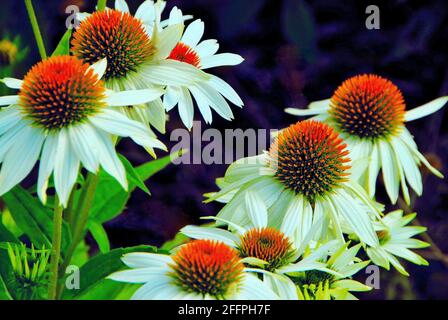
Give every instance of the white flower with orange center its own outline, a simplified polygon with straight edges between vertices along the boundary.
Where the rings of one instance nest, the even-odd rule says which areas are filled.
[[[0,111],[0,160],[2,164],[0,175],[0,194],[4,194],[26,177],[40,157],[38,184],[37,192],[41,200],[45,203],[48,180],[52,173],[56,192],[62,205],[66,206],[72,188],[78,176],[80,163],[90,172],[97,173],[100,166],[118,181],[126,190],[127,184],[124,166],[117,156],[111,135],[130,137],[137,143],[150,150],[157,148],[166,150],[165,146],[148,132],[143,125],[124,116],[115,108],[132,103],[145,103],[151,95],[151,90],[135,90],[116,93],[106,89],[101,78],[106,69],[106,61],[102,60],[96,64],[91,66],[72,56],[55,56],[38,63],[25,75],[24,80],[6,78],[2,80],[8,87],[19,90],[18,95],[0,97],[0,105],[9,105]]]
[[[220,116],[227,120],[233,120],[233,113],[226,99],[232,103],[239,107],[243,107],[244,103],[232,87],[227,82],[216,76],[207,73],[208,79],[204,81],[197,81],[188,85],[168,85],[164,97],[164,104],[168,112],[177,105],[179,114],[185,126],[190,129],[193,125],[194,111],[193,100],[195,100],[200,112],[206,123],[212,123],[212,109],[217,112]],[[185,32],[180,40],[167,58],[188,64],[199,70],[209,69],[214,67],[238,65],[244,61],[242,57],[236,54],[228,53],[217,53],[219,45],[215,39],[201,41],[204,31],[204,23],[200,20],[195,20],[186,28]]]
[[[256,192],[268,208],[268,225],[284,230],[288,230],[287,234],[295,237],[298,242],[303,239],[314,222],[322,218],[321,239],[336,237],[343,241],[344,226],[348,225],[364,243],[374,247],[379,245],[378,239],[372,224],[381,217],[381,205],[371,200],[365,191],[356,183],[349,180],[350,170],[348,164],[350,155],[338,134],[328,125],[315,121],[301,121],[280,132],[271,146],[268,153],[256,157],[240,159],[231,165],[223,178],[217,181],[221,191],[209,195],[209,201],[216,200],[227,203],[219,213],[218,217],[239,225],[246,226],[248,219],[248,215],[241,205],[244,201],[247,192]]]
[[[107,9],[89,14],[84,13],[79,16],[81,21],[79,26],[73,34],[71,52],[77,57],[90,64],[106,57],[108,64],[104,77],[106,87],[117,91],[137,89],[147,89],[152,91],[146,104],[130,104],[120,109],[126,115],[146,125],[150,124],[164,134],[166,118],[165,109],[160,98],[166,85],[180,86],[187,86],[199,81],[204,81],[209,78],[205,73],[187,63],[184,63],[167,58],[180,39],[183,31],[183,18],[178,8],[173,8],[169,19],[170,23],[160,21],[160,16],[165,6],[164,2],[160,1],[156,4],[152,1],[144,1],[137,10],[134,16],[130,14],[126,0],[116,0],[114,9]]]
[[[246,271],[237,251],[222,242],[207,240],[196,240],[181,246],[172,256],[149,253],[132,253],[124,255],[122,261],[132,269],[117,272],[107,277],[113,280],[123,282],[144,284],[135,292],[132,299],[137,300],[208,299],[215,299],[272,300],[278,297],[262,281],[252,274]]]
[[[359,164],[366,163],[367,165],[357,165],[359,181],[365,188],[371,197],[375,196],[377,178],[381,169],[386,190],[392,203],[396,203],[399,194],[400,184],[405,202],[410,203],[408,184],[418,195],[422,195],[422,180],[419,166],[422,162],[432,173],[439,177],[444,176],[432,166],[419,151],[411,135],[405,126],[405,122],[416,120],[438,111],[447,103],[448,97],[442,97],[414,109],[407,111],[403,97],[400,91],[391,81],[375,75],[368,74],[353,77],[345,81],[335,92],[331,99],[311,103],[308,109],[298,109],[290,108],[285,111],[295,115],[304,116],[315,115],[315,119],[326,122],[335,128],[341,135],[349,146],[351,159]]]

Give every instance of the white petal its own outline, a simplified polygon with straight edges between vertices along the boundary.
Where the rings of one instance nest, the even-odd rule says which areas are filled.
[[[207,82],[214,88],[222,95],[234,104],[240,107],[244,106],[244,103],[234,89],[226,82],[218,77],[211,75],[211,79]]]
[[[16,104],[19,102],[19,96],[17,95],[11,95],[7,96],[1,96],[0,99],[0,106]]]
[[[60,203],[66,208],[70,194],[75,183],[79,172],[79,160],[72,149],[67,131],[65,129],[61,129],[59,133],[58,144],[55,156],[54,171],[54,178],[55,188],[58,195]]]
[[[150,282],[154,279],[166,275],[167,271],[167,267],[154,268],[153,266],[148,268],[142,268],[119,271],[112,274],[107,278],[117,281],[131,283],[141,283]]]
[[[399,186],[399,181],[398,170],[396,167],[391,147],[387,141],[379,140],[379,148],[381,160],[381,164],[383,176],[383,178],[387,193],[392,203],[395,204],[398,198]]]
[[[285,213],[284,219],[281,228],[280,228],[287,237],[293,237],[296,231],[296,229],[300,227],[301,217],[303,211],[305,199],[300,195],[296,195],[292,200],[289,205]]]
[[[147,283],[137,290],[132,297],[132,300],[157,300],[161,299],[166,300],[172,300],[182,293],[182,290],[175,286],[171,282],[173,279],[167,276],[159,277]]]
[[[18,108],[14,106],[10,106],[12,107],[6,107],[1,109],[0,112],[0,135],[4,134],[6,132],[12,128],[20,121],[21,117],[20,112]]]
[[[222,66],[232,66],[237,65],[243,62],[244,60],[240,55],[229,53],[220,53],[222,54],[218,54],[210,56],[204,57],[201,61],[201,69],[205,69]]]
[[[142,77],[147,81],[151,83],[160,85],[177,86],[181,87],[184,86],[189,86],[197,82],[207,81],[211,77],[199,69],[189,64],[171,59],[163,60],[153,64],[149,64],[142,68]]]
[[[173,86],[168,86],[164,95],[163,99],[163,103],[167,112],[169,111],[177,105],[179,101],[179,98],[181,89],[177,87]]]
[[[239,241],[239,238],[235,235],[228,231],[217,228],[203,227],[188,225],[181,229],[180,232],[193,239],[206,239],[220,241],[232,247],[235,247]]]
[[[219,47],[217,40],[213,39],[208,39],[210,40],[205,40],[200,43],[196,46],[195,50],[200,57],[205,57],[213,55],[218,51]]]
[[[99,140],[98,147],[98,155],[100,164],[104,169],[108,173],[118,181],[126,191],[128,188],[125,169],[122,163],[118,157],[113,143],[110,135],[100,130],[94,129]]]
[[[37,186],[37,193],[39,197],[44,205],[46,203],[47,197],[46,191],[48,186],[48,180],[54,168],[55,159],[56,151],[58,147],[58,134],[49,134],[46,138],[43,148],[39,165],[39,170]]]
[[[165,127],[167,119],[167,115],[166,115],[164,106],[160,98],[155,100],[147,104],[147,106],[145,109],[147,113],[149,120],[150,124],[156,128],[160,133],[165,133],[166,130]]]
[[[220,93],[210,86],[205,83],[201,83],[196,85],[196,87],[203,95],[208,101],[210,105],[220,116],[229,121],[233,119],[233,113],[230,107],[223,97],[220,94]]]
[[[212,122],[212,113],[207,99],[199,90],[194,87],[190,87],[189,89],[195,100],[199,110],[204,119],[207,124],[211,124]]]
[[[119,11],[125,12],[126,13],[130,13],[129,8],[125,0],[115,0],[115,9]]]
[[[287,113],[298,116],[309,116],[323,114],[327,112],[327,109],[317,109],[319,108],[311,109],[306,109],[290,108],[286,108],[285,111]]]
[[[23,81],[15,78],[6,77],[1,80],[6,86],[12,89],[19,89],[22,87]]]
[[[135,14],[135,18],[140,19],[142,20],[144,24],[153,24],[155,19],[155,15],[154,2],[151,0],[146,0],[139,6]]]
[[[122,261],[129,267],[134,268],[148,268],[153,267],[158,268],[166,266],[174,262],[171,257],[167,255],[157,254],[153,253],[139,252],[132,253],[126,254],[122,257]]]
[[[426,116],[436,112],[439,110],[445,105],[448,100],[448,96],[444,96],[436,99],[419,107],[413,109],[406,112],[405,117],[405,121],[412,121]]]
[[[263,228],[267,226],[268,222],[268,215],[267,208],[264,202],[257,193],[252,191],[245,192],[245,203],[250,219],[254,228]]]
[[[98,158],[99,149],[98,145],[99,145],[98,137],[93,127],[88,124],[81,125],[73,126],[68,128],[68,132],[73,149],[79,159],[87,170],[93,173],[97,172],[99,168],[99,156]]]
[[[376,184],[380,168],[380,156],[379,147],[375,142],[373,145],[372,152],[370,156],[368,170],[368,190],[367,190],[370,197],[373,198],[375,194],[376,188]]]
[[[192,128],[193,124],[194,112],[194,108],[191,96],[187,88],[181,88],[181,93],[179,96],[178,109],[180,117],[186,128],[190,130]]]
[[[24,179],[33,168],[38,159],[45,136],[42,131],[30,126],[26,126],[15,135],[15,141],[8,151],[5,155],[0,174],[0,194],[4,194]]]
[[[98,80],[100,80],[103,76],[106,71],[107,67],[107,59],[105,58],[102,59],[94,63],[90,66],[90,69],[92,69],[94,73],[98,76]]]
[[[152,88],[148,89],[134,90],[124,91],[118,92],[108,91],[108,95],[105,101],[108,105],[113,107],[118,106],[129,106],[143,104],[154,100],[162,96],[164,90],[160,88]]]
[[[264,283],[255,276],[249,273],[246,273],[243,280],[243,284],[240,293],[234,298],[240,300],[274,300],[278,299],[278,296]]]
[[[200,20],[198,19],[189,24],[185,31],[184,35],[182,37],[181,42],[193,48],[198,44],[202,37],[204,32],[204,23]]]
[[[396,138],[391,141],[396,153],[404,169],[404,173],[406,178],[410,185],[418,195],[421,195],[423,190],[421,173],[416,162],[413,157],[407,146],[402,142],[400,138]]]

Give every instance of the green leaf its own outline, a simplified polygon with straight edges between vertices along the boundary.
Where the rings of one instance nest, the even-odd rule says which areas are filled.
[[[89,218],[101,224],[105,222],[109,221],[119,215],[124,209],[132,191],[136,188],[135,179],[130,178],[128,173],[129,185],[128,192],[126,192],[116,180],[101,169],[99,176],[99,181],[95,196],[93,205],[90,213]],[[181,154],[180,152],[175,155],[171,155],[155,160],[151,161],[139,166],[132,170],[139,178],[137,180],[142,182],[146,180],[169,165],[172,159],[179,157]]]
[[[13,275],[12,267],[7,251],[0,249],[0,300],[12,300],[14,295],[13,294],[13,285],[15,282],[14,273]],[[6,242],[19,243],[19,242],[12,233],[7,230],[4,225],[0,222],[0,243]]]
[[[120,154],[118,155],[125,168],[127,176],[128,181],[132,184],[138,187],[143,191],[149,195],[151,195],[150,192],[132,165],[125,157]]]
[[[89,291],[82,295],[77,298],[79,300],[130,300],[135,291],[142,285],[136,284],[122,283],[108,279],[103,279],[94,287]]]
[[[65,289],[63,295],[63,299],[73,300],[74,299],[80,299],[91,291],[95,290],[102,282],[106,277],[115,272],[120,270],[125,269],[125,265],[121,262],[121,257],[125,254],[133,252],[155,252],[158,250],[154,247],[141,245],[141,246],[126,248],[120,248],[112,250],[109,253],[97,255],[80,268],[80,290],[71,290]]]
[[[30,192],[19,186],[17,186],[3,196],[3,199],[17,225],[29,238],[34,245],[38,248],[44,246],[47,248],[51,248],[51,242],[53,227],[53,212],[47,208],[39,201],[31,196]],[[62,232],[62,250],[65,251],[71,241],[71,237],[68,225],[63,221]]]
[[[110,251],[110,245],[108,237],[106,232],[102,225],[92,220],[90,220],[88,224],[88,229],[97,243],[99,247],[101,253],[106,253]]]
[[[64,34],[56,48],[52,54],[52,56],[56,56],[67,55],[70,53],[70,40],[72,33],[72,29],[68,29]]]

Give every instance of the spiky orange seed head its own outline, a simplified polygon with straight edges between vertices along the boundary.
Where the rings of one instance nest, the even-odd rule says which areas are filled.
[[[314,202],[315,198],[326,194],[338,186],[341,182],[345,181],[348,174],[347,170],[350,168],[347,164],[350,160],[348,157],[348,151],[346,145],[336,132],[326,124],[312,120],[306,120],[294,124],[280,132],[272,144],[269,151],[271,161],[271,165],[275,171],[275,176],[288,188],[299,194],[307,197],[310,202]]]
[[[265,268],[272,271],[289,262],[293,254],[293,249],[290,241],[283,232],[271,227],[267,227],[263,228],[254,228],[249,230],[241,236],[241,243],[238,248],[241,257],[254,257],[265,261],[268,263]]]
[[[200,58],[198,54],[189,46],[181,42],[179,42],[171,52],[168,58],[169,59],[180,61],[194,66],[198,68],[200,68]]]
[[[141,21],[129,14],[117,10],[107,9],[94,13],[81,22],[71,41],[73,54],[89,64],[99,61],[100,59],[107,58],[107,68],[105,74],[105,80],[124,78],[131,72],[136,72],[139,66],[151,59],[155,52],[154,46]]]
[[[404,99],[399,89],[390,81],[377,75],[369,74],[365,74],[350,78],[342,83],[337,89],[331,99],[330,108],[329,113],[339,129],[343,132],[363,138],[374,139],[391,135],[398,133],[403,125],[404,121],[405,107]]]
[[[236,250],[221,242],[206,240],[195,240],[185,245],[173,256],[174,264],[171,265],[172,271],[169,275],[174,279],[174,283],[185,291],[205,295],[209,295],[216,298],[224,298],[232,289],[236,288],[241,281],[244,267],[240,259]]]
[[[19,92],[19,103],[22,113],[34,123],[35,125],[48,130],[55,130],[84,121],[90,115],[94,114],[104,107],[105,90],[104,83],[98,79],[97,74],[85,63],[73,56],[55,56],[42,61],[33,66],[24,78],[23,84]]]

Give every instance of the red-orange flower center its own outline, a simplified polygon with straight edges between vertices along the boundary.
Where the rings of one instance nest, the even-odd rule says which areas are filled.
[[[340,130],[349,134],[358,136],[361,138],[369,138],[373,139],[390,135],[396,134],[402,126],[404,121],[405,105],[403,97],[399,89],[390,81],[376,75],[368,74],[353,77],[343,82],[341,86],[336,90],[331,100],[330,109],[329,113],[335,121]]]
[[[90,115],[95,113],[104,106],[105,90],[103,82],[99,81],[98,77],[89,66],[75,57],[69,56],[56,56],[40,62],[35,65],[26,75],[21,89],[19,93],[19,103],[23,112],[27,118],[31,119],[35,125],[50,130],[57,129],[84,121]]]
[[[307,120],[294,124],[280,132],[270,148],[271,166],[274,168],[276,177],[288,188],[306,197],[312,202],[318,196],[322,196],[331,191],[341,183],[346,180],[347,172],[349,168],[346,164],[350,161],[347,155],[346,145],[334,130],[327,125],[313,120]]]
[[[189,46],[181,42],[176,45],[176,46],[172,51],[169,56],[168,58],[171,59],[187,63],[194,66],[198,68],[200,67],[200,58],[198,54]]]
[[[73,54],[89,64],[96,62],[101,59],[107,58],[107,69],[105,75],[106,80],[125,77],[128,73],[137,71],[138,67],[152,57],[155,51],[154,47],[140,20],[127,13],[110,9],[101,11],[97,11],[82,21],[74,35],[72,41],[72,50]]]
[[[241,243],[239,247],[240,255],[242,257],[254,257],[266,261],[268,264],[264,267],[269,270],[273,270],[289,262],[293,254],[292,244],[288,238],[280,231],[275,228],[268,227],[264,228],[257,228],[251,229],[241,236]]]
[[[236,250],[223,243],[209,240],[195,240],[183,246],[173,257],[174,263],[171,267],[173,271],[170,275],[173,277],[175,284],[179,286],[185,291],[205,295],[209,295],[216,298],[225,298],[226,294],[233,288],[239,284],[243,274],[243,266]]]

